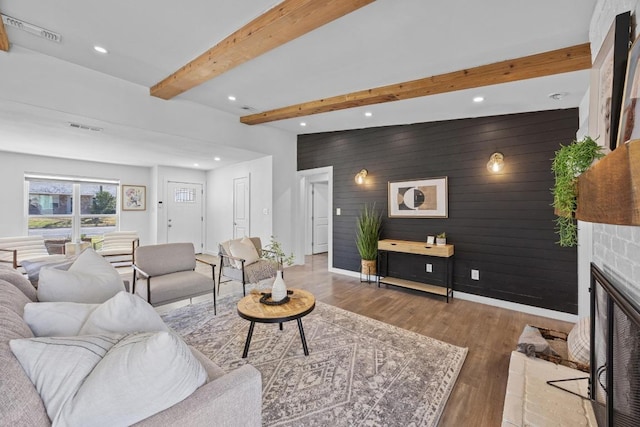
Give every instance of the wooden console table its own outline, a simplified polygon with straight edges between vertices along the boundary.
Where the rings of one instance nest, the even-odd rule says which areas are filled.
[[[453,278],[453,265],[454,245],[438,245],[421,242],[385,239],[378,242],[378,288],[381,283],[417,290],[446,297],[447,303],[453,296],[452,282]],[[431,271],[427,271],[430,264]]]

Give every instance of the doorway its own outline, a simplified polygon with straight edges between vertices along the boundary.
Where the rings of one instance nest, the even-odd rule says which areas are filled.
[[[193,242],[196,253],[201,253],[203,250],[203,228],[204,224],[203,207],[203,201],[204,193],[202,184],[196,183],[173,182],[169,181],[167,184],[167,243],[189,242]]]
[[[332,257],[333,257],[332,239],[333,221],[333,166],[297,171],[298,188],[296,195],[296,214],[295,219],[297,231],[295,241],[295,250],[299,257],[295,260],[302,265],[305,261],[304,255],[311,255],[314,250],[312,242],[314,233],[311,219],[313,211],[312,206],[313,206],[312,187],[316,184],[326,184],[326,215],[327,255],[329,272],[333,269]]]

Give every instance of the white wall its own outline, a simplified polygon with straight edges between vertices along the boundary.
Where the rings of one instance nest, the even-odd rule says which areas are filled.
[[[291,250],[294,231],[292,224],[292,189],[295,182],[296,160],[296,135],[266,125],[252,126],[241,124],[236,116],[191,102],[176,99],[167,101],[150,96],[148,88],[15,46],[10,52],[0,55],[0,67],[2,74],[0,81],[0,98],[25,105],[37,106],[44,109],[97,119],[135,129],[144,129],[189,138],[204,143],[229,145],[236,149],[248,150],[256,154],[256,158],[271,156],[271,175],[265,176],[260,172],[261,179],[257,182],[270,188],[262,188],[262,193],[268,191],[270,195],[270,226],[261,225],[260,235],[276,234],[286,250]],[[145,226],[152,228],[147,237],[152,241],[162,242],[166,239],[164,227],[165,221],[155,215],[146,219]],[[152,167],[146,179],[155,186],[166,179],[167,170],[158,166]],[[206,249],[217,252],[216,245],[222,233],[215,229],[215,224],[213,229],[207,232]],[[149,196],[150,213],[157,213],[158,196],[163,193],[161,189],[155,189]],[[211,180],[206,178],[208,195],[217,194],[209,186]],[[208,223],[218,215],[207,213]],[[218,206],[209,197],[207,206]]]
[[[103,163],[81,161],[12,153],[0,151],[0,198],[2,205],[0,212],[0,236],[19,236],[27,234],[27,219],[25,215],[24,173],[36,173],[118,180],[123,184],[146,185],[148,191],[153,192],[155,186],[151,178],[151,169],[146,167],[121,166]],[[125,211],[120,214],[120,230],[135,230],[139,232],[142,245],[154,242],[150,226],[151,210],[144,211]]]
[[[600,268],[613,268],[621,277],[621,285],[628,286],[629,293],[638,297],[636,301],[640,301],[640,227],[634,226],[620,226],[604,224],[593,224],[592,243],[592,259]],[[595,58],[604,39],[616,15],[630,10],[632,14],[632,22],[636,23],[634,34],[639,35],[638,19],[640,8],[640,0],[599,0],[596,4],[590,27],[590,40],[593,59]],[[581,116],[585,107],[581,106]]]
[[[218,253],[218,244],[233,237],[233,179],[250,176],[250,234],[261,238],[263,245],[267,244],[273,232],[273,194],[272,189],[273,159],[270,155],[256,160],[214,170],[207,173],[206,198],[206,253]],[[279,235],[278,239],[282,242]]]

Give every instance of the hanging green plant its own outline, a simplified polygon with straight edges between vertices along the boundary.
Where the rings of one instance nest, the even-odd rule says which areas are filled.
[[[554,200],[552,205],[558,218],[556,220],[556,231],[559,236],[558,245],[565,247],[571,247],[577,245],[577,223],[575,217],[575,213],[577,206],[577,184],[578,176],[588,169],[595,160],[603,157],[602,148],[590,136],[585,136],[581,141],[574,140],[570,145],[562,146],[555,154],[551,168],[555,176],[555,184],[552,190]]]

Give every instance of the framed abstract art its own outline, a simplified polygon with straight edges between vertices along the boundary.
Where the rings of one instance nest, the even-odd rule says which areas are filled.
[[[447,177],[437,177],[409,181],[391,182],[388,183],[388,195],[389,217],[430,218],[448,218],[448,194]]]
[[[625,75],[627,67],[628,51],[630,39],[630,30],[631,18],[630,11],[617,15],[608,32],[593,63],[591,73],[590,96],[589,133],[599,144],[612,150],[616,148],[619,138],[618,131],[625,84]]]
[[[142,211],[146,210],[146,186],[138,185],[122,185],[122,211]]]

